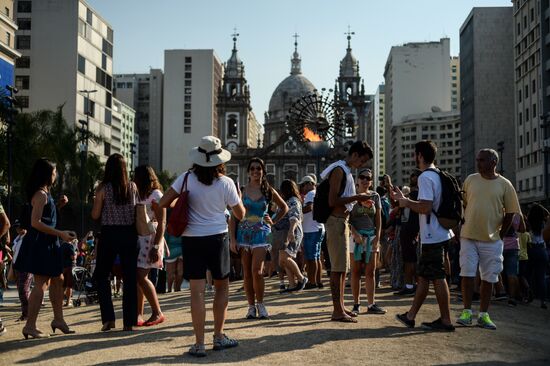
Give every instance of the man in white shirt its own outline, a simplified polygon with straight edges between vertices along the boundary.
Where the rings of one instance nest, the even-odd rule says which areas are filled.
[[[422,323],[422,328],[441,331],[455,331],[450,319],[450,297],[446,277],[444,261],[445,255],[445,248],[453,235],[452,231],[442,227],[434,213],[439,207],[442,201],[442,187],[438,172],[431,170],[436,168],[434,164],[437,148],[432,141],[421,141],[415,144],[415,159],[417,167],[423,172],[418,178],[418,202],[405,197],[397,187],[393,188],[392,199],[399,201],[399,206],[409,208],[415,212],[419,213],[420,231],[420,241],[422,251],[417,271],[418,277],[418,284],[413,303],[409,311],[403,314],[399,314],[395,317],[409,328],[413,328],[415,324],[415,318],[428,293],[430,281],[433,281],[437,300],[439,306],[441,317],[432,322]]]

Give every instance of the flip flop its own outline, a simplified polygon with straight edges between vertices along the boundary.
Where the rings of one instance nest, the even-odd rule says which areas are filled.
[[[357,319],[350,317],[345,316],[347,317],[337,318],[331,318],[331,321],[337,322],[350,323],[356,323],[358,322]]]
[[[142,325],[147,327],[156,325],[164,322],[165,320],[165,316],[163,315],[162,314],[159,318],[153,321],[147,321]]]
[[[346,310],[345,313],[349,316],[354,318],[359,316],[358,315],[358,314],[351,311]]]

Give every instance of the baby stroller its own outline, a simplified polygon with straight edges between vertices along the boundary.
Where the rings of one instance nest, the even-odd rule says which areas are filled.
[[[74,289],[79,292],[77,298],[73,300],[73,305],[76,307],[80,306],[82,302],[81,298],[84,294],[84,300],[87,306],[98,302],[98,295],[97,290],[92,277],[91,266],[90,260],[87,260],[85,266],[76,266],[72,269],[72,273],[74,284]]]

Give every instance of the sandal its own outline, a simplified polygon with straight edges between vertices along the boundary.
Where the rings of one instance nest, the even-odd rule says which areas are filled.
[[[358,320],[352,317],[346,316],[345,317],[337,318],[331,318],[331,321],[337,322],[350,323],[357,323],[358,321]]]
[[[200,344],[195,344],[191,346],[188,351],[189,355],[196,357],[205,357],[206,355],[205,347],[204,344],[198,345]]]

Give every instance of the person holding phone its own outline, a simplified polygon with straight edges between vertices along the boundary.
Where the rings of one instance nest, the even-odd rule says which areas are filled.
[[[27,320],[22,332],[25,339],[32,338],[45,338],[50,336],[37,328],[36,323],[44,295],[44,291],[49,288],[49,295],[55,319],[50,323],[53,332],[58,329],[65,334],[75,333],[66,323],[63,316],[63,258],[59,239],[69,242],[76,238],[76,234],[72,231],[62,231],[57,229],[57,209],[65,205],[68,201],[65,195],[59,199],[57,208],[51,194],[51,188],[57,177],[56,165],[44,157],[36,161],[32,169],[26,188],[27,197],[32,208],[30,220],[30,225],[21,245],[15,267],[17,271],[30,273],[34,274],[34,287],[29,297],[28,312]]]

